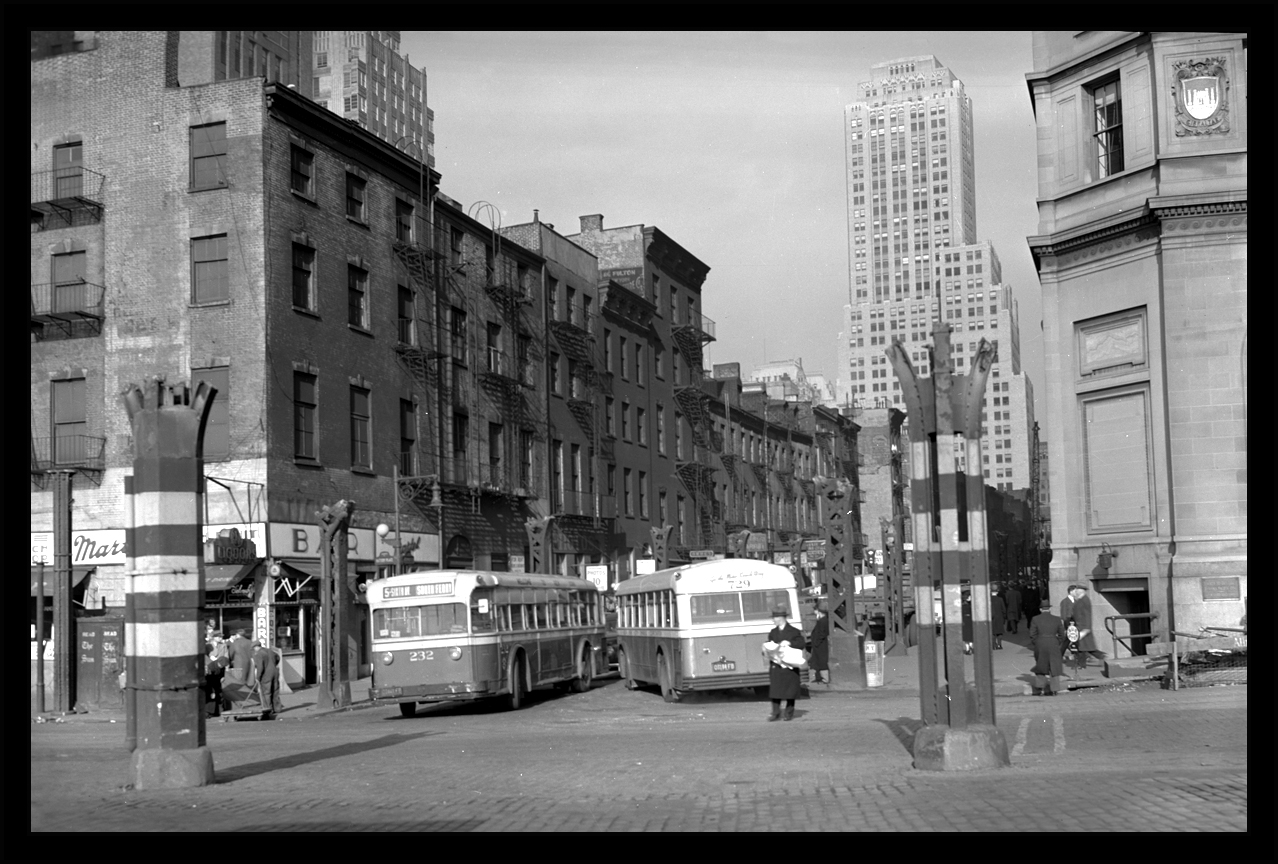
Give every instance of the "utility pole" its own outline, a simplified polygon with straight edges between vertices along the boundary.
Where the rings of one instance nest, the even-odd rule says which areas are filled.
[[[158,375],[149,385],[150,394],[133,384],[121,396],[131,424],[135,454],[132,477],[125,477],[126,511],[127,584],[125,637],[127,740],[132,750],[132,782],[135,789],[180,788],[208,785],[214,783],[213,757],[206,744],[201,615],[205,588],[202,531],[203,437],[216,390],[201,381],[193,392],[184,384],[168,387]]]
[[[73,706],[74,664],[76,638],[73,628],[71,611],[72,593],[71,585],[72,477],[75,472],[68,469],[56,469],[50,472],[54,506],[53,544],[54,556],[53,630],[54,656],[54,691],[55,711],[69,712]],[[43,609],[39,609],[42,620]]]
[[[950,326],[938,320],[933,325],[935,347],[929,350],[930,379],[917,376],[904,345],[896,338],[886,352],[900,381],[910,420],[913,513],[916,526],[914,565],[916,613],[920,621],[920,700],[924,725],[916,735],[913,750],[917,769],[960,770],[1010,765],[1005,736],[995,725],[986,519],[981,446],[983,393],[996,349],[982,338],[968,375],[955,373],[950,351]],[[963,582],[969,582],[973,629],[975,688],[968,685],[962,634]],[[939,678],[931,596],[934,587],[941,588],[944,631],[944,679]],[[965,477],[957,471],[956,446],[962,441],[968,470]]]

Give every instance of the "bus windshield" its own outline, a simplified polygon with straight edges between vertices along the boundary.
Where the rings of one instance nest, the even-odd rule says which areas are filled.
[[[467,607],[461,603],[444,603],[419,606],[404,606],[380,608],[373,610],[373,631],[380,638],[405,638],[463,633],[467,632]]]

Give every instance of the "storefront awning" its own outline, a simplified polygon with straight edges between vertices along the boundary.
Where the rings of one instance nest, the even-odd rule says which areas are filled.
[[[205,607],[230,605],[253,605],[253,585],[257,569],[261,564],[263,559],[257,559],[251,562],[240,564],[205,564]]]
[[[52,598],[54,593],[56,572],[51,566],[40,567],[36,566],[31,569],[32,580],[31,585],[31,596],[35,598],[38,580],[43,569],[44,593],[45,598]],[[71,582],[73,589],[79,586],[96,567],[89,567],[85,568],[73,568]]]

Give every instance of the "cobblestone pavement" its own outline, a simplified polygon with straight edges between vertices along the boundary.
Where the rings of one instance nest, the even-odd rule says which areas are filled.
[[[407,720],[392,706],[274,722],[211,722],[207,728],[218,780],[212,787],[172,791],[128,791],[129,761],[122,724],[84,722],[32,725],[32,829],[39,831],[233,830],[244,831],[821,831],[838,830],[1003,831],[1016,824],[1034,824],[1044,831],[1241,831],[1247,828],[1246,687],[998,699],[998,722],[1013,758],[1010,769],[944,774],[913,770],[909,746],[917,726],[918,700],[888,693],[819,693],[799,702],[794,723],[765,723],[768,703],[744,692],[699,695],[668,705],[654,691],[629,692],[613,681],[584,694],[536,694],[531,706],[515,714],[484,705],[432,707]]]

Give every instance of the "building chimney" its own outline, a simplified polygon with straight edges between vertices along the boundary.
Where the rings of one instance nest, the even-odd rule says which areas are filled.
[[[594,214],[580,217],[580,227],[581,233],[594,232],[603,231],[602,226],[603,218],[602,214]]]
[[[535,224],[540,222],[539,217],[539,210],[534,208],[534,217],[533,221]]]

